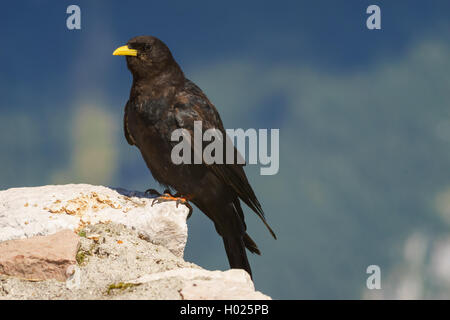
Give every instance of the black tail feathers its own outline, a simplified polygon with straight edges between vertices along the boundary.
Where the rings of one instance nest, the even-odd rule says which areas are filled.
[[[246,248],[251,252],[256,254],[261,255],[261,253],[258,248],[256,244],[246,232],[243,239]]]
[[[250,265],[247,256],[246,252],[246,248],[251,252],[259,255],[261,254],[256,244],[246,232],[243,238],[239,237],[223,237],[224,246],[228,257],[229,263],[231,268],[235,268],[242,269],[246,270],[252,278],[252,273]]]
[[[230,263],[230,268],[235,269],[244,269],[252,276],[250,265],[248,261],[244,241],[242,237],[223,237],[224,246],[228,257],[229,265]]]

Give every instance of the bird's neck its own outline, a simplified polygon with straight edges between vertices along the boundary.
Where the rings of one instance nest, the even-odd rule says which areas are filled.
[[[140,77],[133,74],[133,83],[130,94],[130,98],[134,97],[145,98],[158,98],[169,95],[176,90],[173,90],[180,86],[184,85],[185,78],[183,73],[180,67],[176,64],[160,73],[145,77]]]

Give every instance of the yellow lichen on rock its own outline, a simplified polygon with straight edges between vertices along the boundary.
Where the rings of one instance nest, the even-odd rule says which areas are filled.
[[[122,208],[121,204],[111,200],[108,196],[100,195],[96,192],[92,192],[88,195],[82,194],[75,198],[68,200],[64,202],[58,199],[53,202],[49,207],[43,208],[51,213],[59,214],[64,213],[71,215],[81,216],[89,210],[93,210],[95,212],[104,209],[108,207],[115,209],[120,209]]]

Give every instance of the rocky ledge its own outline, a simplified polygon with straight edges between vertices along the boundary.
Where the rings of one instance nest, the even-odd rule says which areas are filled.
[[[144,193],[83,184],[8,189],[0,192],[0,299],[270,299],[270,297],[256,291],[250,277],[244,270],[209,271],[182,259],[187,239],[187,228],[186,219],[189,211],[186,206],[173,202],[153,203],[154,199]]]

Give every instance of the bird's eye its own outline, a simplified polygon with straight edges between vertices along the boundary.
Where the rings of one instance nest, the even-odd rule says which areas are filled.
[[[149,44],[145,44],[144,46],[144,50],[149,51],[151,50],[152,46]]]

